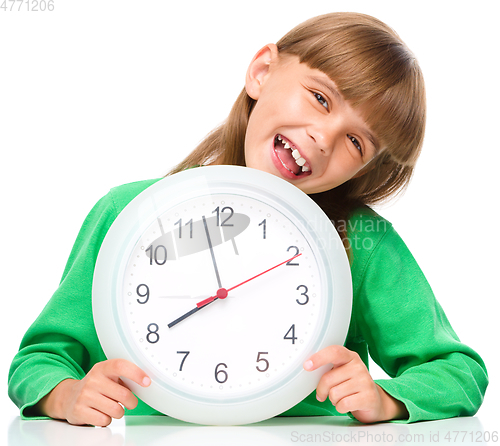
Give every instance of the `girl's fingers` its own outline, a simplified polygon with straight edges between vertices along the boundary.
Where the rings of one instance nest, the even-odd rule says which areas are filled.
[[[331,389],[347,381],[352,381],[358,389],[363,390],[368,389],[373,390],[375,384],[368,370],[362,360],[354,358],[353,360],[345,364],[335,368],[323,374],[317,386],[317,392],[326,399],[326,397]]]
[[[67,414],[66,418],[69,423],[73,425],[87,425],[98,426],[102,427],[107,426],[111,423],[112,417],[93,407],[93,406],[98,406],[100,403],[89,406],[88,404],[76,406]]]
[[[101,363],[103,368],[102,372],[104,375],[117,382],[123,377],[131,380],[141,386],[146,387],[150,385],[151,381],[144,371],[131,362],[123,359],[115,359],[111,360],[108,360]]]
[[[321,393],[325,395],[325,399],[328,393],[330,388],[334,387],[352,378],[354,372],[352,371],[353,369],[349,366],[353,363],[348,363],[341,366],[335,367],[323,374],[317,386],[317,390]]]
[[[100,426],[107,426],[113,418],[122,418],[124,414],[124,408],[133,409],[137,406],[138,400],[132,392],[122,381],[121,377],[127,378],[143,386],[149,385],[151,381],[144,372],[134,364],[125,360],[118,359],[104,361],[95,365],[81,382],[68,419],[73,424],[90,424]]]
[[[332,391],[338,388],[332,395],[336,395],[335,402],[330,398],[335,406],[337,401],[341,399],[346,394],[341,392],[350,387],[351,376],[346,369],[342,370],[342,366],[338,369],[333,369],[323,375],[318,384],[316,390],[316,396],[319,401],[325,401],[330,396]]]
[[[138,403],[138,400],[132,392],[123,384],[117,383],[110,379],[106,379],[99,383],[96,389],[100,394],[107,398],[115,404],[119,406],[117,403],[121,403],[124,407],[130,410],[135,409]]]
[[[68,420],[72,424],[82,425],[83,424],[94,426],[105,427],[109,425],[112,421],[112,417],[109,416],[97,410],[92,408],[88,408],[87,412],[84,417],[85,421],[84,422],[72,423]]]
[[[355,358],[359,356],[355,353],[342,346],[337,345],[333,345],[327,347],[312,355],[304,364],[304,370],[311,371],[328,364],[332,364],[334,368],[345,364],[351,361]]]
[[[344,397],[338,401],[335,405],[336,410],[340,413],[346,413],[355,411],[361,408],[360,404],[364,403],[363,402],[361,393],[353,393],[355,394],[350,394]]]
[[[341,346],[329,346],[314,354],[304,364],[305,370],[314,370],[327,364],[332,364],[333,368],[329,371],[323,374],[317,386],[316,393],[317,399],[322,402],[329,398],[333,405],[335,405],[339,412],[344,413],[362,408],[366,408],[372,405],[370,395],[375,394],[375,384],[365,365],[357,353],[349,350]],[[360,399],[360,395],[365,397]]]
[[[125,413],[123,406],[116,401],[104,395],[98,395],[90,408],[95,410],[111,418],[118,419],[122,418]]]

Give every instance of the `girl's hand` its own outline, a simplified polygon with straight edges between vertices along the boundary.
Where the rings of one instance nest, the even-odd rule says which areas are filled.
[[[81,425],[106,426],[110,424],[113,418],[122,418],[124,414],[124,408],[133,409],[137,406],[138,400],[119,377],[125,377],[144,387],[150,386],[151,379],[138,367],[129,361],[118,359],[104,361],[95,365],[82,380],[67,379],[58,384],[51,392],[38,403],[37,407],[38,411],[52,418],[67,420],[70,424]]]
[[[374,382],[368,370],[358,354],[342,346],[334,345],[325,348],[313,355],[304,364],[304,369],[310,371],[314,370],[326,364],[333,364],[333,368],[322,376],[316,390],[317,399],[322,402],[328,397],[338,412],[343,413],[351,412],[358,421],[365,423],[371,423],[408,417],[408,413],[403,403],[393,398]]]

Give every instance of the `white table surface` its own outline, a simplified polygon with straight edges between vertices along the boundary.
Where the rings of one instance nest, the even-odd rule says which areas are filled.
[[[295,444],[361,445],[372,444],[390,445],[395,444],[422,445],[451,444],[470,445],[499,443],[498,438],[495,442],[489,422],[485,425],[478,416],[409,424],[387,423],[372,425],[363,425],[345,417],[277,418],[246,426],[203,426],[186,423],[167,417],[155,416],[143,417],[135,416],[113,421],[109,427],[104,428],[82,427],[72,426],[65,422],[51,420],[45,421],[24,421],[17,417],[11,417],[7,432],[8,446],[28,445],[33,446],[83,446],[104,445],[108,446],[191,445],[269,445],[275,446]]]

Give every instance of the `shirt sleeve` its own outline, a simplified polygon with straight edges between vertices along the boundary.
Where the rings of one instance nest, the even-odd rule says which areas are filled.
[[[18,353],[13,360],[9,373],[9,396],[20,409],[22,418],[41,418],[32,412],[32,407],[58,384],[65,379],[82,379],[94,364],[106,358],[99,344],[92,317],[91,296],[93,273],[98,252],[102,242],[117,214],[111,193],[100,200],[91,211],[84,222],[69,257],[60,285],[40,315],[25,334]]]
[[[368,345],[370,356],[391,378],[376,381],[386,392],[406,405],[409,415],[407,422],[439,419],[460,416],[470,416],[476,413],[482,402],[488,382],[486,368],[480,356],[469,347],[461,343],[451,326],[416,261],[396,231],[391,226],[377,239],[372,237],[373,247],[362,261],[353,266],[353,281],[354,285],[353,312],[356,316],[359,332]]]

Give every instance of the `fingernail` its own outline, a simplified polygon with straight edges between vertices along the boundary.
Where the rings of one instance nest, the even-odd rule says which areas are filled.
[[[311,370],[313,367],[313,362],[311,360],[307,360],[304,364],[303,366],[305,370]]]
[[[324,402],[326,398],[324,399],[323,399],[318,395],[316,395],[316,399],[320,402]]]
[[[148,387],[151,383],[151,379],[149,377],[145,377],[142,382],[142,384],[144,387]]]

